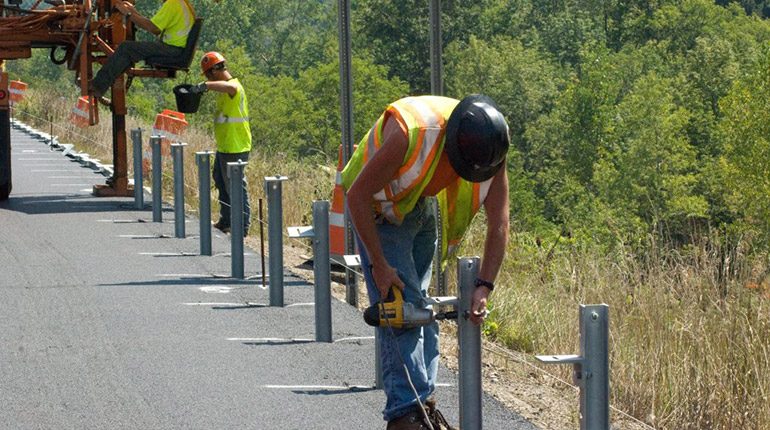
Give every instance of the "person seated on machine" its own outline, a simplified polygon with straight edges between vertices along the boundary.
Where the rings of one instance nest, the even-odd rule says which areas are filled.
[[[126,71],[132,64],[150,57],[164,56],[177,57],[182,55],[191,29],[195,21],[195,12],[189,0],[163,0],[163,4],[157,13],[149,19],[140,14],[132,2],[126,1],[119,1],[115,3],[115,8],[138,27],[147,31],[159,37],[159,41],[124,41],[108,59],[89,84],[89,95],[97,99],[101,99],[106,90],[113,84],[117,77]]]

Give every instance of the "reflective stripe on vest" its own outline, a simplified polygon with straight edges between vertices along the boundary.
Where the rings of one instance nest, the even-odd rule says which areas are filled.
[[[215,118],[214,123],[217,124],[227,124],[248,122],[250,118],[246,116],[245,93],[242,87],[238,81],[239,86],[240,98],[240,105],[239,110],[241,117],[229,117],[225,116],[223,112],[219,112],[219,115]]]
[[[412,210],[431,179],[439,160],[438,155],[443,148],[445,124],[452,111],[459,101],[454,99],[434,96],[405,97],[392,103],[381,116],[362,140],[342,173],[344,189],[348,190],[367,161],[372,158],[381,145],[383,123],[386,118],[397,120],[407,130],[409,145],[402,164],[394,178],[381,190],[374,195],[376,210],[381,213],[392,223],[400,224],[406,214]]]

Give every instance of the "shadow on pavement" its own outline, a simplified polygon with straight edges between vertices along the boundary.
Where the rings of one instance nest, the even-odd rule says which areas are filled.
[[[67,213],[76,213],[117,212],[134,210],[134,207],[129,203],[123,200],[120,201],[108,199],[98,198],[88,195],[76,194],[59,194],[55,195],[31,196],[17,196],[11,195],[7,201],[0,202],[0,209],[10,210],[31,215],[40,214]]]

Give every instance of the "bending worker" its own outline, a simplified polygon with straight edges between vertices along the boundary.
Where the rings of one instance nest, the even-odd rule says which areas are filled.
[[[195,12],[189,0],[163,0],[163,4],[157,13],[149,19],[140,14],[132,2],[126,1],[119,1],[115,2],[115,8],[137,26],[159,37],[160,41],[126,41],[121,43],[100,69],[89,85],[89,95],[100,99],[114,82],[116,78],[127,70],[133,63],[144,60],[150,57],[178,57],[182,55],[190,31],[195,21]]]
[[[472,301],[472,323],[479,324],[483,321],[488,297],[504,257],[509,229],[508,182],[505,164],[510,141],[507,123],[491,98],[472,94],[462,100],[432,96],[406,97],[390,104],[358,146],[342,173],[342,187],[346,189],[349,212],[357,234],[365,280],[371,305],[385,299],[391,287],[402,289],[404,300],[421,309],[430,283],[432,261],[436,244],[436,220],[426,197],[438,196],[447,215],[442,227],[451,245],[458,242],[482,203],[486,209],[487,227],[484,255]],[[379,328],[384,390],[388,398],[383,414],[388,430],[428,430],[420,408],[423,403],[433,429],[452,429],[436,407],[432,394],[435,388],[439,353],[438,323],[410,329],[394,329],[397,346],[387,328]],[[420,398],[418,402],[404,372],[402,360],[409,370],[412,383]]]
[[[201,64],[203,74],[208,80],[190,88],[192,93],[202,93],[210,90],[217,92],[214,127],[216,146],[215,164],[213,170],[213,178],[219,193],[220,213],[220,220],[213,226],[224,232],[229,232],[231,219],[230,206],[230,179],[227,162],[248,161],[252,142],[252,138],[249,121],[248,104],[244,89],[239,80],[231,75],[226,66],[225,59],[219,52],[209,52],[202,57]],[[244,223],[244,236],[248,235],[251,218],[251,209],[247,189],[247,184],[245,174],[243,181]]]

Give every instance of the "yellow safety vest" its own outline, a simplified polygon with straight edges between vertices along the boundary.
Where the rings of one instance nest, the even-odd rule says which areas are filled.
[[[192,28],[195,18],[195,12],[189,0],[167,0],[161,7],[159,11],[151,18],[151,22],[161,30],[161,40],[167,44],[178,47],[184,47],[187,42],[188,35]]]
[[[214,122],[214,130],[217,147],[217,151],[225,153],[239,153],[251,151],[252,136],[249,122],[248,103],[243,87],[237,78],[232,78],[229,82],[235,83],[238,88],[236,95],[232,97],[227,93],[218,93],[216,100],[217,105]]]
[[[475,215],[484,203],[494,177],[480,183],[474,183],[461,178],[437,194],[438,203],[442,221],[442,258],[440,263],[442,268],[456,250],[464,234],[471,223]]]
[[[362,140],[341,174],[343,189],[348,190],[366,163],[380,147],[382,140],[382,129],[385,118],[391,116],[402,124],[408,131],[409,146],[396,177],[392,179],[384,189],[374,195],[376,210],[381,213],[392,223],[400,224],[405,216],[413,209],[432,177],[443,149],[446,124],[452,111],[459,101],[455,99],[433,96],[406,97],[391,103]],[[442,225],[443,233],[442,248],[445,261],[458,244],[476,213],[486,198],[492,179],[481,183],[472,183],[459,177],[456,182],[437,194],[443,221]]]

